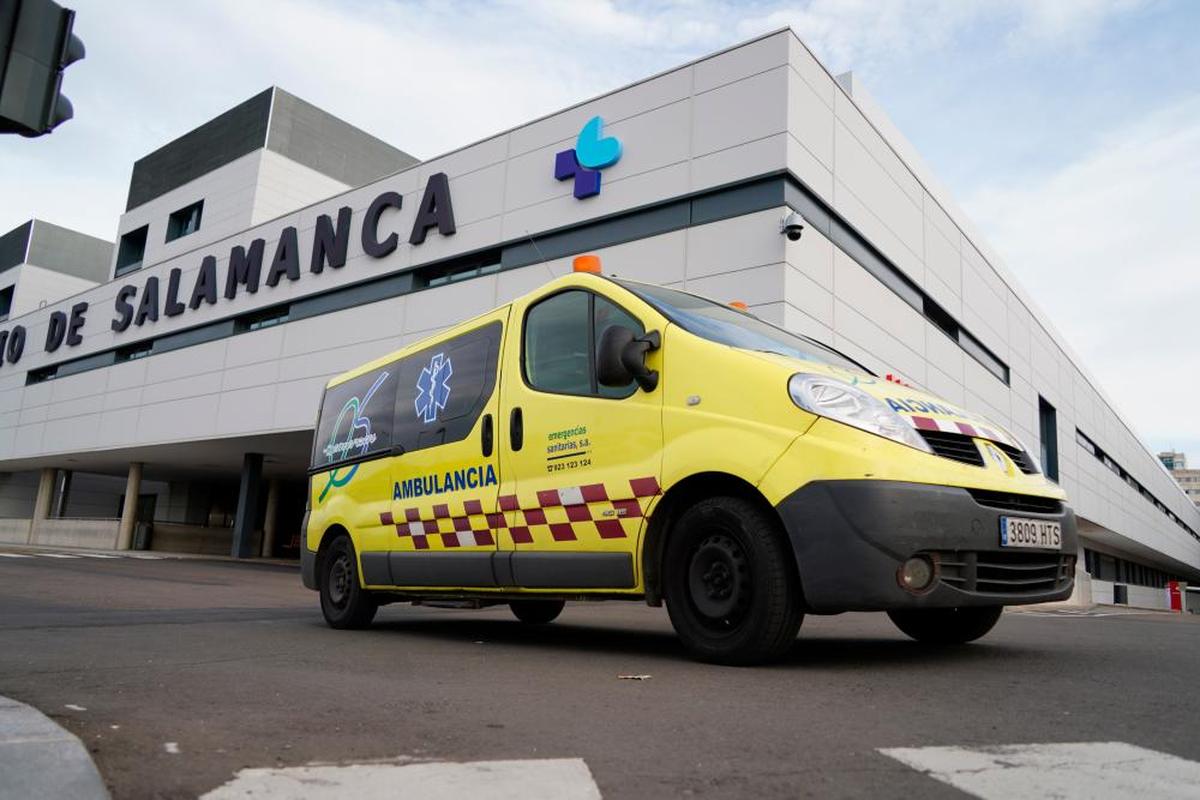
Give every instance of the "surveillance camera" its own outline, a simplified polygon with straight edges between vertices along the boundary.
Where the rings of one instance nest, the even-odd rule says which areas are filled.
[[[799,241],[805,226],[805,222],[802,216],[795,212],[791,212],[784,217],[780,223],[780,233],[786,236],[789,241]]]

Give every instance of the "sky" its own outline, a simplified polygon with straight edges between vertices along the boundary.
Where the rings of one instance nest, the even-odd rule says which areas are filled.
[[[554,0],[424,1],[209,0],[188,4],[143,0],[70,0],[88,56],[65,73],[64,90],[74,104],[76,118],[41,139],[0,136],[0,233],[34,216],[112,240],[123,208],[133,161],[274,83],[420,158],[428,158],[770,30],[790,24],[834,74],[852,69],[969,215],[1132,426],[1153,449],[1180,448],[1200,465],[1200,254],[1200,2],[1180,0],[798,0],[786,2]]]

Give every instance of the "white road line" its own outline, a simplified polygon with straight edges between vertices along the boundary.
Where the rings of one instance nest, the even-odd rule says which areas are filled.
[[[34,555],[40,557],[44,557],[66,559],[76,559],[81,557],[76,555],[61,553],[35,553]]]
[[[1200,798],[1200,763],[1120,742],[1092,742],[1006,745],[978,747],[936,747],[880,749],[881,753],[967,793],[986,800],[1067,800],[1103,797],[1149,797]]]
[[[246,769],[239,771],[233,780],[202,796],[202,800],[242,800],[248,797],[263,800],[303,797],[312,800],[353,797],[357,800],[377,800],[397,798],[421,798],[425,800],[456,800],[467,797],[495,800],[600,800],[601,795],[583,759],[540,759],[457,763],[362,764],[343,766],[318,766]]]
[[[117,559],[121,556],[96,553],[90,553],[78,552],[73,555],[86,558],[109,559]]]
[[[9,553],[0,553],[0,557],[9,558],[29,558],[33,556],[27,554]]]
[[[146,560],[163,560],[163,556],[138,553],[126,553],[122,557]]]

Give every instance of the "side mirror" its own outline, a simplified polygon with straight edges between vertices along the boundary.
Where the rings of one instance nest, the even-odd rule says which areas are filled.
[[[612,387],[626,386],[631,380],[636,380],[641,389],[648,392],[656,388],[659,376],[657,371],[648,369],[645,365],[645,356],[647,352],[658,349],[662,343],[658,331],[651,331],[640,337],[636,337],[631,329],[618,325],[612,325],[605,330],[597,347],[597,379],[601,385]]]

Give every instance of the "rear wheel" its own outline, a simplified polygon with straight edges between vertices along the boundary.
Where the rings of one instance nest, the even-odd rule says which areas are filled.
[[[934,644],[961,644],[973,641],[987,634],[999,620],[1002,610],[1001,606],[895,610],[887,612],[893,623],[904,633],[919,642]]]
[[[347,536],[342,535],[333,541],[325,552],[320,565],[319,586],[322,612],[327,623],[335,629],[355,629],[368,627],[378,610],[378,602],[360,585],[357,563],[352,543]]]
[[[560,615],[565,606],[565,601],[559,600],[517,600],[509,603],[510,608],[517,619],[524,623],[531,624],[545,624],[553,621]]]
[[[665,597],[671,621],[684,646],[697,660],[738,665],[754,664],[774,658],[790,649],[803,618],[800,608],[798,579],[790,550],[779,533],[778,524],[763,508],[747,500],[734,497],[717,497],[701,501],[683,513],[673,527],[665,556]]]

